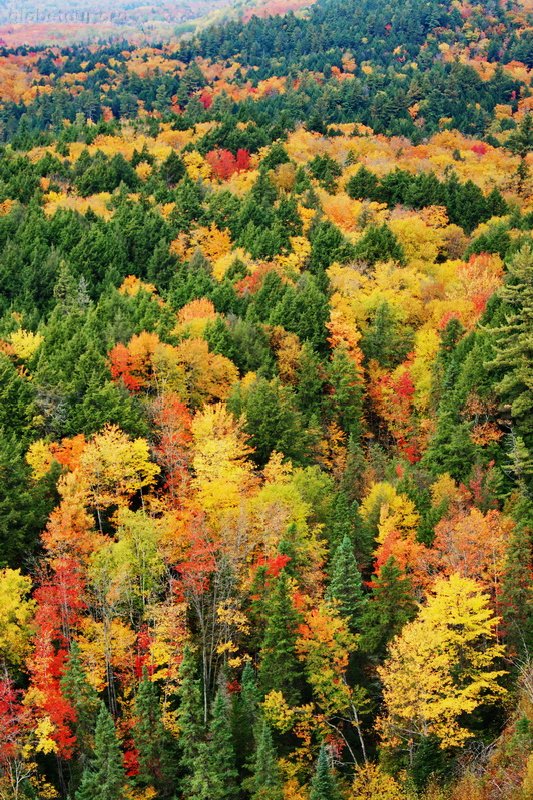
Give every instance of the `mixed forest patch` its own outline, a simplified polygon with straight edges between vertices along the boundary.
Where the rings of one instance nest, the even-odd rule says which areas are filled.
[[[275,3],[251,17],[206,27],[188,39],[141,46],[129,42],[0,50],[0,799],[34,800],[529,800],[533,791],[533,609],[531,555],[533,515],[533,317],[533,34],[528,7],[507,3],[320,0],[305,10]]]

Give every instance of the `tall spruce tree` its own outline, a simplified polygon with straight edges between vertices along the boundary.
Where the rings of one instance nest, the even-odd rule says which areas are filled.
[[[281,800],[283,796],[282,785],[273,738],[270,728],[265,719],[261,719],[256,732],[256,747],[252,778],[246,783],[250,793],[251,800]]]
[[[238,793],[237,786],[238,773],[236,767],[236,760],[231,727],[230,708],[227,693],[219,689],[213,705],[208,741],[201,744],[195,762],[190,784],[190,792],[189,797],[193,800],[234,800]]]
[[[254,669],[249,661],[245,664],[241,678],[241,691],[233,695],[233,733],[238,770],[242,773],[249,764],[254,750],[254,731],[259,711],[260,694],[258,688]]]
[[[533,250],[528,246],[524,246],[514,257],[508,267],[508,275],[506,283],[499,293],[504,305],[504,323],[491,329],[496,353],[494,359],[487,364],[489,369],[495,370],[499,379],[496,388],[503,402],[509,404],[514,435],[521,438],[529,454],[533,453]],[[518,479],[523,479],[530,488],[533,481],[533,460],[529,459],[523,460],[523,475],[517,475]]]
[[[291,587],[287,574],[283,570],[275,581],[268,607],[268,618],[260,655],[260,687],[265,694],[273,690],[282,691],[289,704],[295,704],[299,701],[300,693],[299,684],[301,677],[301,669],[295,651],[299,617],[293,605],[291,594]]]
[[[322,745],[319,755],[314,776],[311,783],[310,800],[338,800],[339,796],[334,776],[330,766],[326,748]]]
[[[361,621],[361,629],[363,633],[361,639],[361,649],[377,660],[381,660],[385,655],[388,642],[402,629],[403,625],[414,617],[416,612],[416,605],[414,600],[410,580],[404,576],[392,555],[381,569],[379,574],[373,583],[372,596],[367,605]]]
[[[533,557],[533,505],[529,498],[523,497],[518,502],[514,510],[516,525],[508,544],[502,580],[501,603],[505,640],[513,655],[522,658],[527,657],[533,646],[533,585],[531,579],[531,565]]]
[[[177,713],[177,720],[179,731],[180,766],[185,772],[189,772],[194,768],[200,745],[204,735],[202,694],[200,682],[196,675],[196,660],[191,647],[185,646],[183,657],[179,672],[181,682],[178,694],[180,702]]]
[[[80,786],[75,796],[75,800],[125,800],[126,794],[126,777],[123,765],[122,754],[116,734],[114,722],[103,702],[100,707],[96,726],[95,735],[94,754],[89,764],[84,770]]]
[[[78,643],[72,642],[64,672],[61,679],[61,689],[65,698],[75,710],[76,717],[74,725],[74,729],[80,765],[84,765],[94,745],[94,734],[99,705],[98,695],[92,686],[88,683],[85,671],[81,662]]]
[[[326,599],[337,602],[340,613],[347,621],[353,633],[361,628],[361,617],[367,601],[362,586],[362,578],[356,563],[351,540],[346,534],[335,551],[332,561],[331,570],[331,579],[326,591]]]
[[[172,782],[168,750],[167,751],[168,735],[162,723],[160,704],[156,686],[148,677],[145,671],[139,685],[135,699],[135,724],[133,728],[133,739],[138,753],[139,769],[135,782],[144,787],[153,787],[162,798],[169,793]]]

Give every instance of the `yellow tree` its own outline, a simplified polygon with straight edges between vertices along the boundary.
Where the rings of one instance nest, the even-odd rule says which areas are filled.
[[[14,570],[7,568],[0,571],[0,658],[1,662],[17,666],[22,663],[29,650],[31,635],[31,621],[35,607],[35,601],[26,599],[32,587],[31,579],[21,574],[20,570]]]
[[[193,466],[195,474],[194,485],[197,490],[199,502],[211,521],[220,523],[223,512],[237,508],[253,481],[252,468],[247,458],[251,451],[239,424],[222,403],[205,408],[196,414],[192,424],[193,442]]]
[[[150,460],[149,445],[143,437],[133,440],[116,426],[108,424],[101,432],[95,435],[82,454],[79,471],[79,475],[87,487],[89,500],[96,508],[100,524],[100,511],[112,505],[121,505],[125,503],[138,492],[142,495],[143,488],[152,486],[160,471],[159,467]]]
[[[473,735],[463,722],[482,705],[497,702],[506,692],[497,680],[504,674],[494,663],[503,653],[503,647],[497,643],[495,631],[498,621],[490,609],[489,599],[476,581],[453,574],[448,578],[437,581],[425,605],[415,620],[405,626],[401,633],[390,645],[388,659],[378,672],[382,681],[385,713],[378,723],[385,747],[404,747],[412,758],[417,745],[425,737],[434,736],[442,749],[460,746]]]

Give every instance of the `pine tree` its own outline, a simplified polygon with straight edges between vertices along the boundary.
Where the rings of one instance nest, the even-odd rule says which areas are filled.
[[[361,649],[380,661],[385,656],[387,644],[402,629],[403,625],[415,616],[416,608],[409,579],[404,576],[392,555],[383,566],[373,584],[372,596],[367,605],[361,621],[361,629],[363,633],[361,640]]]
[[[531,566],[533,555],[533,509],[531,501],[524,496],[516,505],[514,513],[517,523],[508,545],[502,581],[501,604],[505,639],[513,655],[527,656],[533,644],[533,585],[531,579]]]
[[[332,359],[328,367],[328,380],[333,390],[330,397],[331,412],[338,423],[348,436],[358,440],[361,432],[362,398],[362,387],[360,378],[352,361],[343,347],[336,347],[333,353]]]
[[[326,599],[337,602],[339,612],[348,622],[350,629],[354,632],[360,629],[361,615],[366,604],[366,599],[362,587],[362,579],[354,556],[352,542],[346,534],[334,553],[331,568],[331,579],[326,592]]]
[[[86,756],[93,749],[93,737],[99,705],[98,696],[93,687],[88,683],[85,671],[81,663],[78,643],[73,642],[71,646],[63,675],[61,679],[61,689],[65,698],[75,710],[76,718],[74,727],[77,743],[77,748],[82,756]]]
[[[256,747],[252,778],[246,783],[250,791],[251,800],[279,800],[283,797],[281,778],[279,771],[274,744],[270,728],[266,720],[262,719],[256,733],[257,746]]]
[[[238,775],[235,763],[235,753],[231,728],[228,696],[219,688],[213,705],[208,742],[202,744],[196,757],[190,785],[191,790],[189,797],[193,800],[234,800],[237,794],[237,779]]]
[[[300,693],[298,686],[301,674],[301,669],[295,651],[299,618],[292,602],[290,586],[288,577],[283,570],[275,583],[268,606],[267,624],[261,650],[260,673],[260,682],[261,688],[265,694],[274,690],[283,692],[286,700],[293,705],[298,702]]]
[[[338,794],[336,783],[331,769],[330,768],[326,747],[322,745],[317,762],[316,770],[311,783],[310,800],[337,800]]]
[[[194,767],[200,744],[204,734],[202,697],[200,683],[196,676],[196,663],[193,651],[187,645],[184,650],[183,657],[179,672],[181,682],[179,692],[180,703],[177,714],[177,721],[180,732],[179,736],[180,764],[185,771],[189,771]]]
[[[260,695],[257,685],[255,673],[251,663],[247,661],[243,670],[241,678],[241,687],[240,692],[234,695],[233,710],[233,733],[237,763],[240,772],[248,765],[254,749],[254,733],[259,707]]]
[[[521,437],[529,453],[533,453],[533,362],[532,358],[533,346],[533,252],[530,247],[524,246],[514,257],[509,265],[507,282],[499,292],[505,308],[504,324],[491,329],[496,353],[494,359],[487,364],[488,368],[496,371],[499,378],[496,389],[503,401],[509,404],[515,434]],[[529,484],[533,478],[533,469],[530,462],[524,472],[523,479]]]
[[[89,765],[84,770],[80,786],[75,796],[76,800],[125,800],[125,792],[126,778],[122,761],[122,756],[112,717],[102,702],[96,723],[94,753]]]
[[[135,724],[133,728],[133,740],[138,753],[139,771],[135,781],[142,786],[152,786],[163,794],[170,781],[170,767],[166,747],[167,735],[161,720],[161,709],[156,687],[154,683],[150,681],[145,671],[143,678],[139,684],[135,699]]]

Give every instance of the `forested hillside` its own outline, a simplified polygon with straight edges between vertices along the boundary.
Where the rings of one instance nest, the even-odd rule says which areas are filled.
[[[533,29],[527,8],[508,3],[321,0],[305,10],[269,16],[292,5],[269,3],[265,15],[206,29],[189,39],[140,48],[128,43],[0,51],[0,799],[5,800],[530,800],[533,796],[533,598],[531,558],[533,515]]]

